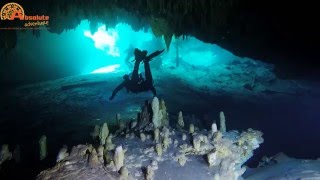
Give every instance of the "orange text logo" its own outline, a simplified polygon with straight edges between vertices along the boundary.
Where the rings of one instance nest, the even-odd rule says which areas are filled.
[[[24,23],[24,27],[28,27],[33,26],[31,27],[47,25],[49,24],[49,16],[43,15],[34,15],[30,16],[26,15],[24,10],[22,6],[17,3],[13,2],[5,4],[2,8],[1,7],[0,16],[1,20],[8,20],[10,21],[15,20],[28,21]]]

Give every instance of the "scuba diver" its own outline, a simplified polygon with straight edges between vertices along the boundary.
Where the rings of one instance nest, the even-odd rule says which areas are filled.
[[[142,51],[136,48],[135,48],[134,52],[135,60],[134,68],[132,74],[131,79],[130,79],[128,74],[124,75],[123,77],[124,81],[115,88],[109,100],[112,100],[115,96],[122,88],[126,88],[127,92],[131,92],[135,93],[144,92],[151,90],[152,91],[154,96],[156,96],[156,90],[153,85],[153,80],[150,68],[150,64],[148,63],[152,60],[151,59],[161,54],[164,50],[164,49],[160,51],[156,51],[147,56],[147,52],[146,50]],[[138,72],[140,64],[143,60],[144,64],[145,72],[145,78],[147,79],[143,79],[141,73],[139,76]]]

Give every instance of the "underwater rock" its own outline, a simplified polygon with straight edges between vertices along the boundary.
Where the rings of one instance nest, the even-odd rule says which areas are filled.
[[[105,148],[103,149],[108,150],[112,150],[116,147],[115,146],[112,142],[113,135],[111,134],[110,133],[106,140]]]
[[[119,171],[122,166],[124,165],[124,151],[122,147],[123,146],[118,146],[115,151],[114,158],[113,158],[116,169],[116,171]]]
[[[100,133],[100,126],[96,125],[95,124],[94,131],[90,133],[90,134],[94,140],[98,138]]]
[[[165,101],[162,99],[160,103],[160,113],[162,114],[161,117],[162,117],[161,122],[162,126],[164,126],[168,127],[169,125],[169,119],[166,106],[165,105]]]
[[[264,139],[262,137],[263,133],[260,131],[254,130],[250,128],[248,130],[241,133],[239,139],[237,140],[238,146],[242,148],[243,150],[243,155],[241,160],[245,162],[246,161],[251,157],[253,156],[253,150],[259,148],[261,143],[265,142],[264,141]]]
[[[63,160],[70,155],[69,154],[67,151],[68,149],[66,145],[64,145],[60,150],[57,156],[57,158],[56,162],[59,162]]]
[[[197,131],[188,135],[186,130],[181,129],[173,130],[169,127],[152,128],[148,131],[138,129],[134,129],[127,133],[128,137],[135,135],[140,135],[140,138],[146,140],[146,134],[150,136],[154,133],[154,140],[143,142],[138,138],[125,139],[124,136],[117,136],[113,137],[110,133],[106,139],[105,146],[100,145],[97,150],[91,145],[81,145],[73,147],[70,156],[65,157],[63,161],[58,162],[55,167],[40,173],[38,177],[49,177],[57,179],[60,177],[66,177],[70,179],[76,179],[75,173],[84,176],[77,179],[94,179],[113,177],[127,179],[131,173],[136,179],[141,179],[144,172],[145,178],[152,179],[164,178],[167,179],[175,179],[184,176],[177,173],[183,173],[190,174],[189,169],[183,169],[196,166],[198,171],[206,175],[200,177],[200,179],[227,179],[240,178],[246,169],[241,166],[253,155],[253,151],[263,142],[262,132],[250,129],[240,133],[237,131],[231,131],[223,133],[219,131],[212,125],[211,131]],[[114,152],[109,150],[108,144],[112,144],[112,137],[116,147]],[[180,167],[173,170],[172,167],[176,167],[178,163]],[[191,137],[192,141],[188,141],[187,136]],[[155,169],[161,173],[155,174]],[[106,165],[104,167],[103,158]],[[84,175],[83,172],[89,173]],[[174,143],[174,146],[169,146]]]
[[[137,121],[132,121],[130,125],[130,129],[134,129],[137,125],[138,124]]]
[[[89,144],[87,149],[90,154],[92,152],[94,148],[92,144]]]
[[[142,128],[146,126],[150,123],[150,112],[148,112],[148,104],[146,101],[146,103],[142,108],[142,112],[140,112],[139,117],[138,124],[139,128]]]
[[[223,133],[227,132],[226,131],[226,125],[225,116],[223,112],[221,110],[220,115],[220,131]]]
[[[178,163],[182,166],[184,166],[185,165],[187,161],[187,156],[186,158],[185,154],[182,154],[178,156]]]
[[[161,123],[162,115],[160,111],[159,105],[159,101],[157,97],[154,97],[152,101],[152,112],[153,110],[152,122],[154,126],[154,128],[158,128],[161,127],[162,124]]]
[[[79,156],[85,156],[87,153],[87,151],[91,152],[92,150],[89,149],[92,147],[89,147],[93,145],[90,144],[88,145],[83,145],[73,146],[72,151],[71,149],[70,156],[67,158],[71,158],[69,159]]]
[[[90,146],[84,145],[73,146],[70,156],[66,157],[63,161],[59,162],[52,168],[43,171],[37,176],[37,180],[60,179],[78,179],[82,180],[91,179],[101,179],[102,176],[104,179],[113,180],[117,180],[120,178],[119,174],[107,168],[104,168],[102,164],[98,164],[95,166],[88,168],[88,161],[87,152]],[[96,160],[92,162],[97,162]],[[96,150],[92,150],[92,152],[94,151]]]
[[[20,145],[16,145],[14,151],[13,150],[13,155],[12,156],[16,163],[20,163],[21,161],[21,150]]]
[[[184,144],[179,146],[181,154],[182,153],[189,154],[193,154],[192,153],[194,149],[193,147],[188,145],[189,144]]]
[[[174,144],[175,149],[177,147],[179,143],[177,139],[175,139],[173,144]]]
[[[199,134],[197,134],[193,136],[193,146],[195,150],[196,151],[200,151],[201,149],[201,145],[206,143],[207,139],[207,137],[203,135]]]
[[[40,152],[39,150],[40,154],[40,160],[44,160],[46,158],[47,154],[47,138],[44,134],[43,137],[42,135],[39,141],[39,146]]]
[[[110,169],[111,170],[116,172],[117,170],[115,164],[115,163],[112,159],[109,163],[109,165],[108,163],[106,167]]]
[[[105,148],[103,153],[104,161],[105,163],[103,164],[110,164],[111,162],[112,160],[113,162],[113,156],[112,152],[106,149]]]
[[[140,133],[140,138],[143,143],[146,139],[146,135],[144,133]]]
[[[213,140],[214,143],[219,142],[222,138],[222,133],[220,131],[216,131],[218,132],[214,133]]]
[[[89,156],[89,158],[88,163],[91,168],[99,166],[101,163],[102,162],[99,162],[98,154],[97,153],[95,149],[93,149]]]
[[[148,165],[150,166],[147,166],[146,171],[146,175],[145,176],[146,180],[154,180],[154,171],[152,167],[153,166]]]
[[[193,124],[190,124],[189,127],[189,133],[192,134],[195,132],[195,128]]]
[[[0,165],[4,162],[8,160],[11,160],[12,158],[12,154],[9,150],[9,148],[8,144],[4,144],[3,146],[2,144],[2,147],[0,155]]]
[[[178,115],[178,125],[177,123],[178,128],[179,128],[183,129],[184,127],[184,123],[182,111],[180,111]]]
[[[135,134],[134,133],[130,133],[130,134],[129,138],[132,139],[136,138],[135,137]]]
[[[207,160],[209,164],[209,166],[211,166],[218,165],[216,164],[217,162],[216,158],[217,160],[217,155],[216,151],[212,152],[211,152],[207,154]]]
[[[239,179],[239,178],[246,170],[246,168],[235,168],[236,164],[235,160],[234,160],[230,158],[225,158],[227,159],[223,159],[220,165],[220,167],[218,173],[215,174],[215,178],[222,179],[235,179],[233,180]]]
[[[144,154],[149,154],[150,152],[154,152],[155,148],[154,150],[154,147],[149,147],[151,148],[145,148],[143,151]]]
[[[120,170],[120,180],[128,180],[129,176],[129,172],[127,168],[124,166],[122,166]]]
[[[211,134],[213,137],[214,133],[216,133],[218,131],[217,126],[218,125],[214,122],[211,126]]]
[[[263,161],[264,165],[257,168],[250,169],[250,173],[244,174],[243,177],[248,180],[263,179],[288,179],[288,175],[292,179],[320,179],[320,159],[314,160],[308,160],[292,158],[289,157],[283,153],[279,153],[271,157],[266,158],[268,162],[264,162]]]
[[[247,131],[243,132],[240,134],[240,138],[238,140],[238,145],[241,146],[245,145],[251,147],[253,149],[255,149],[259,147],[259,144],[263,143],[263,141],[262,137],[263,133],[260,131],[254,130],[250,128]]]
[[[100,145],[97,150],[97,154],[99,161],[99,162],[103,164],[104,162],[104,147],[101,145]]]
[[[151,163],[152,167],[153,170],[157,170],[158,168],[158,162],[155,160],[154,159]]]
[[[109,131],[107,123],[103,123],[102,127],[100,129],[99,137],[100,141],[100,145],[105,145],[106,141],[107,136],[108,138],[109,132]]]
[[[154,131],[154,142],[159,143],[160,139],[160,132],[158,128],[157,127]]]
[[[161,133],[163,137],[169,137],[170,135],[170,129],[166,127],[163,127],[162,129],[162,133]]]
[[[165,151],[168,149],[166,148],[170,148],[169,147],[172,142],[171,138],[170,138],[167,136],[166,135],[163,139],[163,150]]]
[[[187,138],[187,135],[183,133],[182,135],[182,139],[184,142]]]
[[[105,157],[107,164],[106,168],[101,162],[92,165],[85,170],[80,167],[81,171],[89,171],[88,169],[92,171],[100,171],[99,168],[105,168],[108,174],[113,171],[116,173],[120,170],[120,176],[122,176],[121,170],[124,164],[128,171],[128,174],[133,174],[136,178],[141,176],[142,172],[141,168],[147,166],[151,162],[150,167],[152,171],[148,178],[158,178],[158,176],[153,172],[158,169],[162,172],[164,167],[162,163],[168,164],[177,163],[183,168],[188,168],[185,163],[194,163],[198,164],[200,159],[205,165],[205,159],[196,157],[206,156],[209,164],[209,169],[206,165],[199,167],[200,169],[208,171],[217,178],[224,179],[240,177],[245,170],[242,166],[245,161],[254,154],[251,153],[262,141],[262,134],[258,131],[250,130],[240,133],[234,131],[230,132],[226,132],[224,136],[218,130],[210,140],[206,136],[212,132],[199,131],[199,132],[193,134],[192,138],[197,147],[195,149],[189,141],[185,141],[185,144],[179,146],[179,148],[168,148],[164,151],[166,145],[171,144],[163,142],[164,141],[170,141],[171,138],[177,139],[182,133],[181,131],[177,131],[174,137],[168,128],[163,128],[160,136],[162,141],[162,143],[158,143],[150,147],[150,144],[146,143],[142,143],[139,139],[126,140],[122,137],[116,137],[115,142],[119,142],[122,144],[125,140],[129,153],[126,159],[124,156],[124,151],[121,146],[118,146],[113,157],[105,152]],[[65,160],[57,164],[55,168],[66,162],[70,163],[68,168],[64,167],[66,169],[59,169],[60,173],[67,170],[71,174],[78,172],[78,164],[88,159],[87,155],[90,148],[92,153],[90,154],[95,154],[92,146],[82,146],[74,147],[71,153],[74,157],[82,155],[80,159],[69,161],[72,157],[71,155],[65,158]],[[179,174],[174,174],[168,171],[173,178],[179,176]],[[90,173],[94,177],[106,177],[104,176],[100,176]],[[97,159],[100,153],[97,153]],[[148,173],[144,174],[146,178]],[[57,173],[49,170],[52,173]],[[169,177],[168,174],[164,177]],[[176,156],[172,154],[179,154]],[[123,158],[116,158],[120,156]],[[212,179],[214,177],[207,177]]]
[[[155,148],[157,155],[161,157],[163,153],[163,151],[162,144],[157,144]]]

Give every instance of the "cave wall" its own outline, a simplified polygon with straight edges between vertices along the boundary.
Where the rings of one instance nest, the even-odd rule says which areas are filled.
[[[83,33],[84,29],[77,28],[79,29],[61,33],[60,35],[46,31],[41,31],[41,35],[39,37],[35,37],[30,31],[24,32],[17,32],[17,43],[14,49],[7,53],[7,57],[5,59],[1,59],[0,64],[0,82],[10,85],[12,83],[17,84],[32,83],[42,81],[51,80],[68,76],[82,74],[84,70],[94,63],[98,66],[102,66],[106,57],[104,52],[97,49],[93,46],[92,40],[84,36]]]

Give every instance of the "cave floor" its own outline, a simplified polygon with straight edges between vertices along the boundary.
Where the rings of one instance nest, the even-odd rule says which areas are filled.
[[[241,75],[209,76],[216,77],[212,79],[200,78],[206,76],[202,71],[191,78],[182,78],[177,74],[188,73],[188,70],[184,71],[167,68],[168,69],[154,72],[154,81],[159,97],[165,100],[171,123],[175,125],[177,113],[181,110],[184,114],[186,124],[192,123],[201,128],[210,128],[213,121],[218,121],[220,111],[224,111],[226,117],[227,129],[234,129],[243,130],[250,128],[261,130],[264,134],[265,141],[257,151],[254,157],[248,163],[255,166],[262,156],[266,155],[270,156],[282,151],[290,156],[301,158],[314,158],[319,156],[320,148],[314,144],[320,141],[317,125],[320,114],[319,108],[320,104],[320,85],[301,81],[283,80],[274,79],[265,81],[261,80],[256,82],[253,89],[248,89],[245,85],[250,78],[245,79]],[[118,73],[109,74],[92,74],[68,77],[56,80],[22,86],[6,93],[2,98],[5,103],[1,104],[1,119],[0,123],[1,143],[8,143],[11,147],[19,144],[26,149],[25,153],[32,153],[26,159],[37,158],[38,140],[43,133],[47,135],[49,146],[49,156],[54,159],[62,145],[66,144],[70,146],[91,141],[90,133],[96,124],[107,122],[111,126],[115,125],[116,114],[120,113],[122,119],[127,121],[136,119],[138,113],[145,100],[152,100],[152,92],[136,94],[127,93],[123,89],[112,102],[108,100],[114,87],[122,80],[122,74]],[[215,72],[205,72],[210,74]]]

